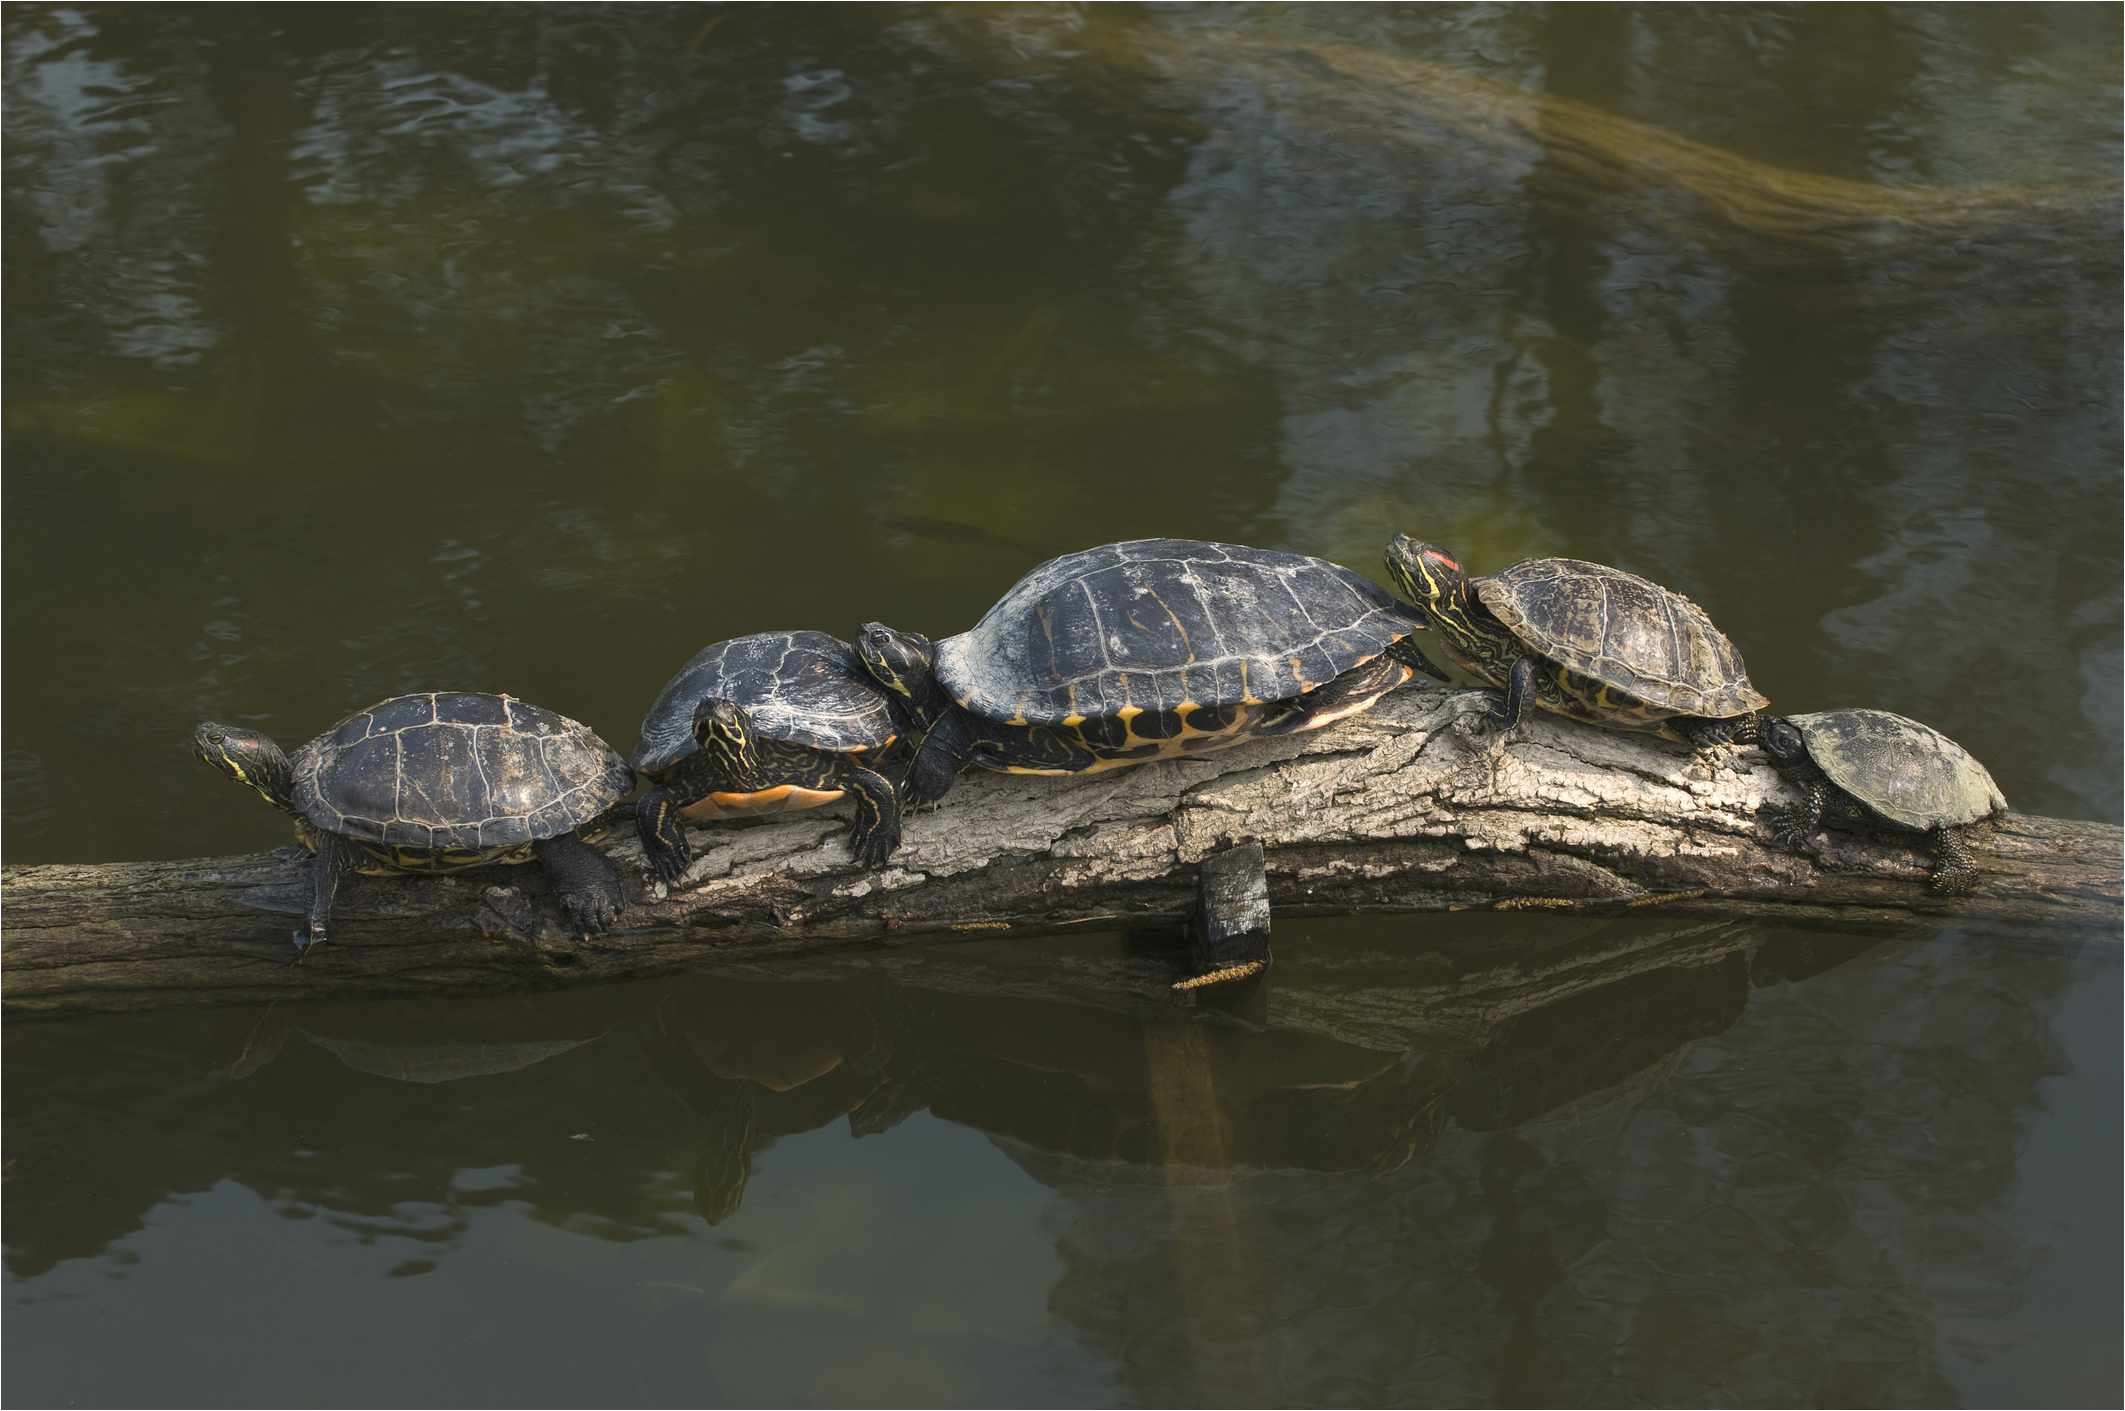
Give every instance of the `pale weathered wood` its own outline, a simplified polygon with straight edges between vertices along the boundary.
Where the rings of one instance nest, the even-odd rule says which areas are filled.
[[[909,820],[904,848],[884,871],[869,875],[848,864],[845,820],[832,811],[694,832],[698,859],[676,894],[649,880],[632,836],[610,842],[631,902],[616,931],[590,940],[567,935],[535,868],[507,868],[438,879],[362,878],[341,895],[333,944],[294,968],[289,937],[303,901],[301,860],[292,848],[246,858],[10,867],[0,874],[0,1000],[11,1013],[233,1002],[369,992],[472,993],[665,973],[715,958],[840,943],[1081,928],[1179,928],[1196,908],[1199,863],[1217,849],[1258,839],[1265,851],[1271,904],[1285,914],[1476,909],[1567,897],[1605,910],[1652,902],[1678,913],[1806,923],[1876,924],[1952,915],[1983,923],[2119,927],[2121,834],[2117,826],[2012,815],[1973,838],[1980,892],[1952,902],[1927,891],[1925,854],[1901,843],[1832,832],[1806,855],[1776,849],[1760,812],[1792,797],[1754,751],[1732,751],[1730,768],[1713,768],[1660,741],[1537,718],[1499,755],[1471,741],[1455,723],[1489,698],[1465,691],[1405,689],[1366,716],[1312,734],[1073,780],[968,774],[943,806]]]

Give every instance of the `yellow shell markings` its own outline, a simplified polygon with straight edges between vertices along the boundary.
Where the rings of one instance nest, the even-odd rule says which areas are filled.
[[[1184,665],[1194,665],[1199,659],[1187,632],[1180,619],[1165,602],[1155,589],[1147,586],[1142,590],[1165,612],[1181,639],[1186,655]]]
[[[1144,738],[1130,729],[1121,748],[1152,746],[1155,753],[1131,755],[1125,758],[1101,758],[1085,768],[1067,769],[1011,766],[1000,772],[1047,777],[1070,777],[1135,766],[1166,759],[1190,757],[1246,743],[1249,738],[1248,727],[1259,715],[1259,711],[1237,706],[1226,729],[1211,731],[1198,730],[1188,726],[1184,718],[1182,731],[1174,736],[1158,739]],[[1191,713],[1201,707],[1191,702],[1185,708]]]

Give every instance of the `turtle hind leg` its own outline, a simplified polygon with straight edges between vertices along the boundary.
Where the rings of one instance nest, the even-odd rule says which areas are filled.
[[[297,964],[301,964],[315,948],[329,940],[328,921],[339,886],[357,871],[363,856],[354,845],[335,834],[320,833],[317,840],[317,852],[310,862],[311,903],[306,914],[304,927],[293,934]]]
[[[1670,722],[1671,728],[1696,754],[1707,755],[1717,748],[1730,743],[1745,744],[1757,743],[1761,722],[1759,713],[1752,712],[1744,715],[1723,718],[1679,717]]]
[[[1955,830],[1943,825],[1936,825],[1931,831],[1934,859],[1929,881],[1929,888],[1937,894],[1948,896],[1965,896],[1976,890],[1979,877],[1974,860]]]
[[[534,843],[534,853],[553,886],[559,904],[576,930],[591,935],[606,930],[618,917],[625,902],[618,877],[610,862],[573,832]]]
[[[1374,659],[1290,701],[1281,714],[1259,726],[1252,734],[1260,736],[1284,735],[1317,729],[1371,708],[1381,697],[1412,679],[1414,668],[1400,656],[1390,653]]]

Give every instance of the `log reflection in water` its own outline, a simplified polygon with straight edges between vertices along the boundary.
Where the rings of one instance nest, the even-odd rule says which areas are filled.
[[[773,964],[658,984],[524,998],[277,1007],[197,1019],[145,1016],[8,1030],[10,1266],[24,1273],[107,1247],[162,1201],[233,1179],[294,1212],[330,1213],[375,1236],[408,1199],[450,1209],[528,1198],[537,1217],[622,1239],[679,1232],[688,1212],[716,1225],[740,1211],[755,1157],[779,1139],[846,1118],[852,1134],[884,1132],[918,1111],[981,1131],[1040,1179],[1170,1186],[1177,1220],[1198,1222],[1207,1206],[1181,1197],[1263,1169],[1390,1172],[1425,1152],[1448,1121],[1483,1130],[1527,1122],[1602,1093],[1740,1014],[1742,977],[1767,954],[1746,926],[1544,923],[1531,942],[1520,924],[1486,917],[1460,945],[1432,952],[1334,947],[1286,961],[1257,1011],[1161,1006],[1140,982],[1161,958],[1088,956],[1049,986],[1047,948],[997,946],[820,957],[799,980]],[[506,1173],[479,1195],[457,1189],[465,1170]],[[1209,1248],[1237,1250],[1238,1230],[1199,1228]],[[1838,958],[1869,942],[1826,941]]]

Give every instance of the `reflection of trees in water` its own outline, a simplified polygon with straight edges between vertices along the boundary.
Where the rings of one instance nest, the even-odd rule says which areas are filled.
[[[25,1272],[105,1247],[163,1199],[233,1178],[297,1213],[324,1213],[385,1234],[406,1202],[424,1212],[403,1231],[438,1238],[432,1213],[523,1201],[535,1217],[624,1239],[675,1231],[675,1181],[711,1225],[739,1211],[754,1158],[779,1138],[847,1118],[852,1133],[884,1131],[918,1110],[986,1132],[1022,1161],[1052,1161],[1125,1182],[1219,1186],[1251,1170],[1392,1171],[1423,1151],[1456,1105],[1494,1114],[1500,1091],[1547,1086],[1530,1111],[1578,1097],[1615,1067],[1554,1053],[1556,1026],[1521,1017],[1496,1030],[1511,1041],[1468,1043],[1486,1013],[1512,1003],[1494,956],[1489,990],[1454,975],[1398,994],[1378,961],[1309,997],[1303,981],[1276,992],[1282,1020],[1224,1022],[998,993],[997,974],[975,955],[901,979],[824,956],[814,979],[717,978],[504,1000],[289,1006],[229,1013],[204,1027],[187,1016],[150,1016],[13,1028],[8,1068],[11,1208],[36,1210],[9,1246],[10,1262]],[[1700,1008],[1668,1003],[1660,1020],[1579,1000],[1558,1010],[1590,1034],[1565,1046],[1620,1054],[1625,1069],[1651,1063],[1688,1033]],[[1598,985],[1598,963],[1565,976],[1537,961],[1544,995]],[[1375,988],[1373,1012],[1346,1022],[1335,990]],[[1448,990],[1482,997],[1449,1021]],[[1623,1021],[1631,1032],[1600,1038],[1603,1015]],[[1692,927],[1682,936],[1731,936],[1730,927]],[[1633,996],[1669,972],[1614,987]],[[465,1190],[463,1172],[500,1173]]]
[[[1058,1179],[1072,1206],[1056,1237],[1069,1267],[1053,1305],[1127,1363],[1131,1384],[1147,1402],[1189,1398],[1236,1339],[1260,1333],[1269,1379],[1241,1399],[1462,1404],[1663,1403],[1700,1400],[1722,1385],[1773,1401],[1938,1402],[1974,1385],[2011,1332],[1956,1336],[1964,1316],[2015,1327],[2031,1274],[2028,1247],[1999,1223],[2035,1090],[2056,1061],[2030,1027],[2055,979],[2033,977],[2029,953],[1971,953],[1959,939],[1915,948],[1800,936],[1686,975],[1663,973],[1621,986],[1606,1023],[1591,1022],[1600,991],[1516,1019],[1528,1048],[1474,1058],[1478,1076],[1447,1099],[1456,1116],[1421,1161],[1366,1180],[1256,1173],[1234,1188],[1235,1220],[1275,1278],[1261,1307],[1196,1310],[1180,1320],[1181,1249],[1160,1199],[1078,1170]],[[1610,1098],[1521,1113],[1511,1125],[1486,1122],[1493,1094],[1531,1093],[1556,1080],[1580,1043],[1650,1058],[1658,1043],[1628,1031],[1674,1002],[1691,1043],[1628,1075],[1586,1073]],[[1835,982],[1792,982],[1860,953]],[[1522,1055],[1528,1071],[1514,1082],[1480,1075],[1486,1065],[1510,1071]],[[1753,985],[1746,1029],[1728,1026]]]
[[[1405,948],[1288,948],[1262,1013],[1225,1017],[1003,993],[981,949],[911,967],[891,952],[826,956],[795,979],[779,968],[519,1001],[314,1007],[232,1015],[210,1027],[168,1016],[9,1028],[7,1260],[19,1278],[109,1247],[170,1197],[233,1179],[297,1218],[322,1217],[368,1241],[404,1241],[408,1274],[445,1262],[481,1211],[502,1205],[600,1239],[695,1238],[741,1214],[755,1158],[778,1138],[846,1120],[852,1132],[880,1131],[919,1109],[984,1132],[1015,1164],[1063,1198],[1049,1224],[1065,1269],[1048,1306],[1104,1352],[1144,1400],[1686,1401],[1714,1384],[1777,1389],[1773,1399],[1908,1400],[1949,1396],[1985,1349],[1941,1342],[1939,1320],[1988,1285],[1983,1313],[2010,1321],[2031,1273],[2025,1242],[1997,1222],[2015,1178],[2022,1122],[2040,1080],[2057,1069],[2043,1007],[2060,965],[2022,951],[1803,935],[1767,939],[1735,926],[1547,925],[1516,945],[1511,927],[1483,928],[1414,966]]]
[[[96,770],[90,737],[137,739],[151,718],[245,694],[293,642],[327,633],[344,654],[335,708],[433,673],[506,675],[517,636],[597,641],[615,611],[679,610],[706,563],[728,564],[726,613],[845,613],[848,583],[895,584],[912,614],[966,612],[970,584],[1007,582],[1036,554],[1146,531],[1276,539],[1370,565],[1389,527],[1420,529],[1486,568],[1537,549],[1607,557],[1695,592],[1786,694],[1830,706],[1892,687],[1894,707],[1944,724],[2045,812],[2114,811],[2117,611],[2114,599],[2118,369],[2114,117],[2077,98],[2116,16],[2051,7],[2009,21],[1982,8],[1708,19],[1679,12],[933,10],[734,12],[710,29],[684,9],[308,12],[299,24],[225,8],[10,9],[5,16],[8,336],[7,412],[12,443],[65,468],[9,490],[18,523],[116,500],[141,522],[184,525],[164,605],[108,584],[84,590],[57,541],[10,540],[17,603],[85,646],[53,670],[54,769]],[[176,686],[137,677],[106,620],[196,639],[199,673]],[[2078,678],[2069,739],[2032,735],[2023,680]],[[177,815],[150,786],[132,838],[171,836]],[[94,825],[63,809],[49,837],[85,839]],[[321,580],[364,585],[339,597],[282,590]]]

